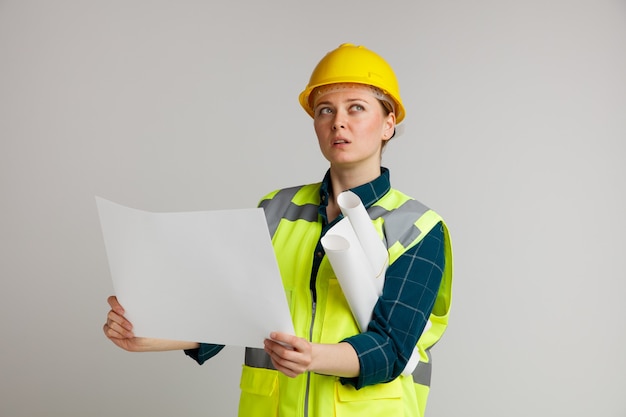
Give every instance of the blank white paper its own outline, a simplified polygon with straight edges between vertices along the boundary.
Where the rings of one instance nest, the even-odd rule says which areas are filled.
[[[135,336],[263,348],[264,339],[274,330],[294,334],[290,313],[263,211],[261,208],[167,213],[154,213],[130,208],[96,197],[103,235],[114,291],[126,312],[126,317],[133,323]]]

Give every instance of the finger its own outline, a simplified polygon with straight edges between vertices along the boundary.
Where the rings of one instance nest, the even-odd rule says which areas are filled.
[[[110,338],[119,339],[129,339],[134,338],[134,334],[132,332],[125,329],[118,324],[114,322],[107,320],[103,327],[106,336]]]
[[[294,336],[291,335],[288,339],[288,344],[291,349],[300,352],[305,352],[309,349],[310,343],[305,339]]]
[[[277,370],[290,377],[294,377],[299,374],[294,370],[295,364],[289,361],[283,359],[273,351],[268,351],[271,360],[273,365]]]
[[[121,305],[118,301],[116,296],[113,295],[108,297],[107,301],[110,306],[112,310],[116,311],[119,315],[124,315],[125,311]]]
[[[300,338],[294,335],[286,333],[276,332],[272,332],[270,335],[270,339],[275,342],[277,342],[284,346],[288,348],[292,348],[296,342],[297,343]]]
[[[123,336],[111,328],[107,322],[103,326],[103,331],[106,337],[112,339],[118,339],[123,338]]]
[[[266,339],[265,342],[266,350],[270,352],[279,357],[284,358],[286,357],[288,351],[293,351],[292,347],[281,342],[269,339]]]
[[[132,325],[128,320],[111,310],[107,317],[106,326],[112,331],[108,333],[111,337],[121,338],[119,337],[128,338],[133,338]]]
[[[131,331],[133,327],[131,322],[129,321],[123,316],[119,314],[115,311],[114,310],[110,310],[107,316],[107,319],[109,323],[116,323],[121,327],[127,330]]]
[[[103,331],[106,337],[110,339],[123,339],[124,337],[123,335],[113,329],[112,328],[107,322],[103,326]]]
[[[294,378],[300,374],[300,373],[295,372],[288,368],[285,368],[281,366],[274,363],[274,367],[279,371],[291,378]]]
[[[272,362],[275,368],[280,371],[286,375],[290,377],[295,377],[305,372],[307,370],[296,363],[291,362],[278,359],[272,357]]]
[[[302,355],[296,351],[285,347],[279,343],[268,339],[266,340],[265,349],[277,369],[288,375],[294,376],[307,370],[305,365],[302,361]]]
[[[297,337],[297,336],[285,333],[280,333],[276,332],[271,334],[272,340],[277,343],[285,349],[280,351],[281,356],[289,358],[293,358],[294,361],[300,361],[293,353],[289,353],[289,351],[300,353],[307,355],[310,353],[311,346],[310,342],[303,338]]]

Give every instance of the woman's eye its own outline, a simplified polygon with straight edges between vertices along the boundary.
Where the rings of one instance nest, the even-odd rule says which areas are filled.
[[[361,111],[365,110],[364,106],[363,106],[359,104],[353,104],[355,105],[351,106],[351,110],[356,111]]]
[[[331,109],[328,107],[321,107],[323,108],[319,108],[317,112],[319,116],[320,115],[332,114],[332,109]]]

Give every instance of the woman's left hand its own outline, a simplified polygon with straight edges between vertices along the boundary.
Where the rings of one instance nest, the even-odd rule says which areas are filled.
[[[350,344],[345,342],[326,344],[312,343],[305,339],[289,334],[277,332],[272,332],[269,339],[265,339],[264,348],[270,357],[275,368],[279,371],[292,378],[309,371],[321,374],[343,377],[355,377],[359,375],[360,365],[358,357],[354,349]]]
[[[265,339],[264,348],[270,357],[275,368],[286,375],[292,378],[310,370],[313,356],[313,344],[305,339],[289,334],[277,332],[272,332],[269,339]]]

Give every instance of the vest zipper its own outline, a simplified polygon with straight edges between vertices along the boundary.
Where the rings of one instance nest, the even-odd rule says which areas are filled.
[[[309,399],[311,379],[311,374],[310,370],[307,374],[306,386],[305,390],[304,413],[304,417],[308,417]],[[316,311],[316,302],[315,295],[313,292],[312,305],[312,316],[310,326],[309,337],[309,341],[313,342],[312,341],[313,331],[313,327],[315,319]]]

